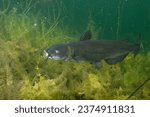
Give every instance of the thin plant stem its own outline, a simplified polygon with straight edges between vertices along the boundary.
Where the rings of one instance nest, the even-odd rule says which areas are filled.
[[[129,99],[140,89],[150,80],[150,77],[148,77],[144,82],[131,93],[127,99],[128,100]]]

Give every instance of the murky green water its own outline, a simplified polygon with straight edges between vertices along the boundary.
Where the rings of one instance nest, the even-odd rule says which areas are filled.
[[[150,37],[150,9],[149,7],[150,1],[148,0],[98,0],[1,0],[0,2],[0,6],[1,10],[8,8],[8,11],[15,7],[20,13],[24,13],[28,15],[40,15],[39,17],[43,18],[44,16],[47,20],[50,18],[54,20],[59,20],[59,25],[66,27],[67,26],[70,30],[75,31],[82,32],[86,30],[87,26],[90,21],[88,20],[93,20],[93,24],[95,28],[99,33],[98,34],[98,38],[109,39],[127,39],[137,41],[135,40],[139,37],[137,36],[141,34],[143,43],[147,46],[146,44]]]

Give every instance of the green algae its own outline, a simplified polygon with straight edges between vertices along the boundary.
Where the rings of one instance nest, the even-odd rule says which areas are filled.
[[[125,99],[143,82],[150,76],[150,52],[145,55],[139,54],[135,57],[131,54],[122,62],[114,65],[109,65],[102,60],[102,68],[96,69],[92,64],[85,62],[78,63],[63,61],[58,61],[48,60],[46,63],[45,60],[38,51],[38,48],[35,48],[27,41],[22,42],[17,40],[13,41],[5,41],[1,40],[0,47],[1,47],[0,52],[0,57],[1,55],[0,62],[1,67],[0,70],[0,95],[1,99]],[[131,97],[131,99],[150,99],[149,91],[150,87],[150,82],[146,83],[136,94]]]

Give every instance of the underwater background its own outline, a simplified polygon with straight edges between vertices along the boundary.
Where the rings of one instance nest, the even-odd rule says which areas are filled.
[[[150,99],[150,43],[150,0],[0,0],[0,99],[76,99]],[[80,62],[78,63],[66,61],[59,61],[49,60],[46,62],[42,55],[44,49],[53,45],[58,44],[76,41],[79,41],[80,35],[88,29],[92,30],[93,39],[120,40],[125,39],[132,43],[140,43],[141,47],[140,52],[135,56],[130,54],[121,62],[114,65],[109,65],[102,60],[103,67],[98,69],[88,62]]]

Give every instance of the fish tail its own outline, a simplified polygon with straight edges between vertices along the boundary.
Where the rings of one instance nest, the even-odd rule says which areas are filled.
[[[140,45],[140,49],[142,49],[144,53],[144,47],[144,46],[142,42],[142,36],[140,32],[137,39],[137,41]]]
[[[132,50],[132,51],[134,55],[135,57],[139,51],[141,47],[140,48],[140,44],[135,44]]]

